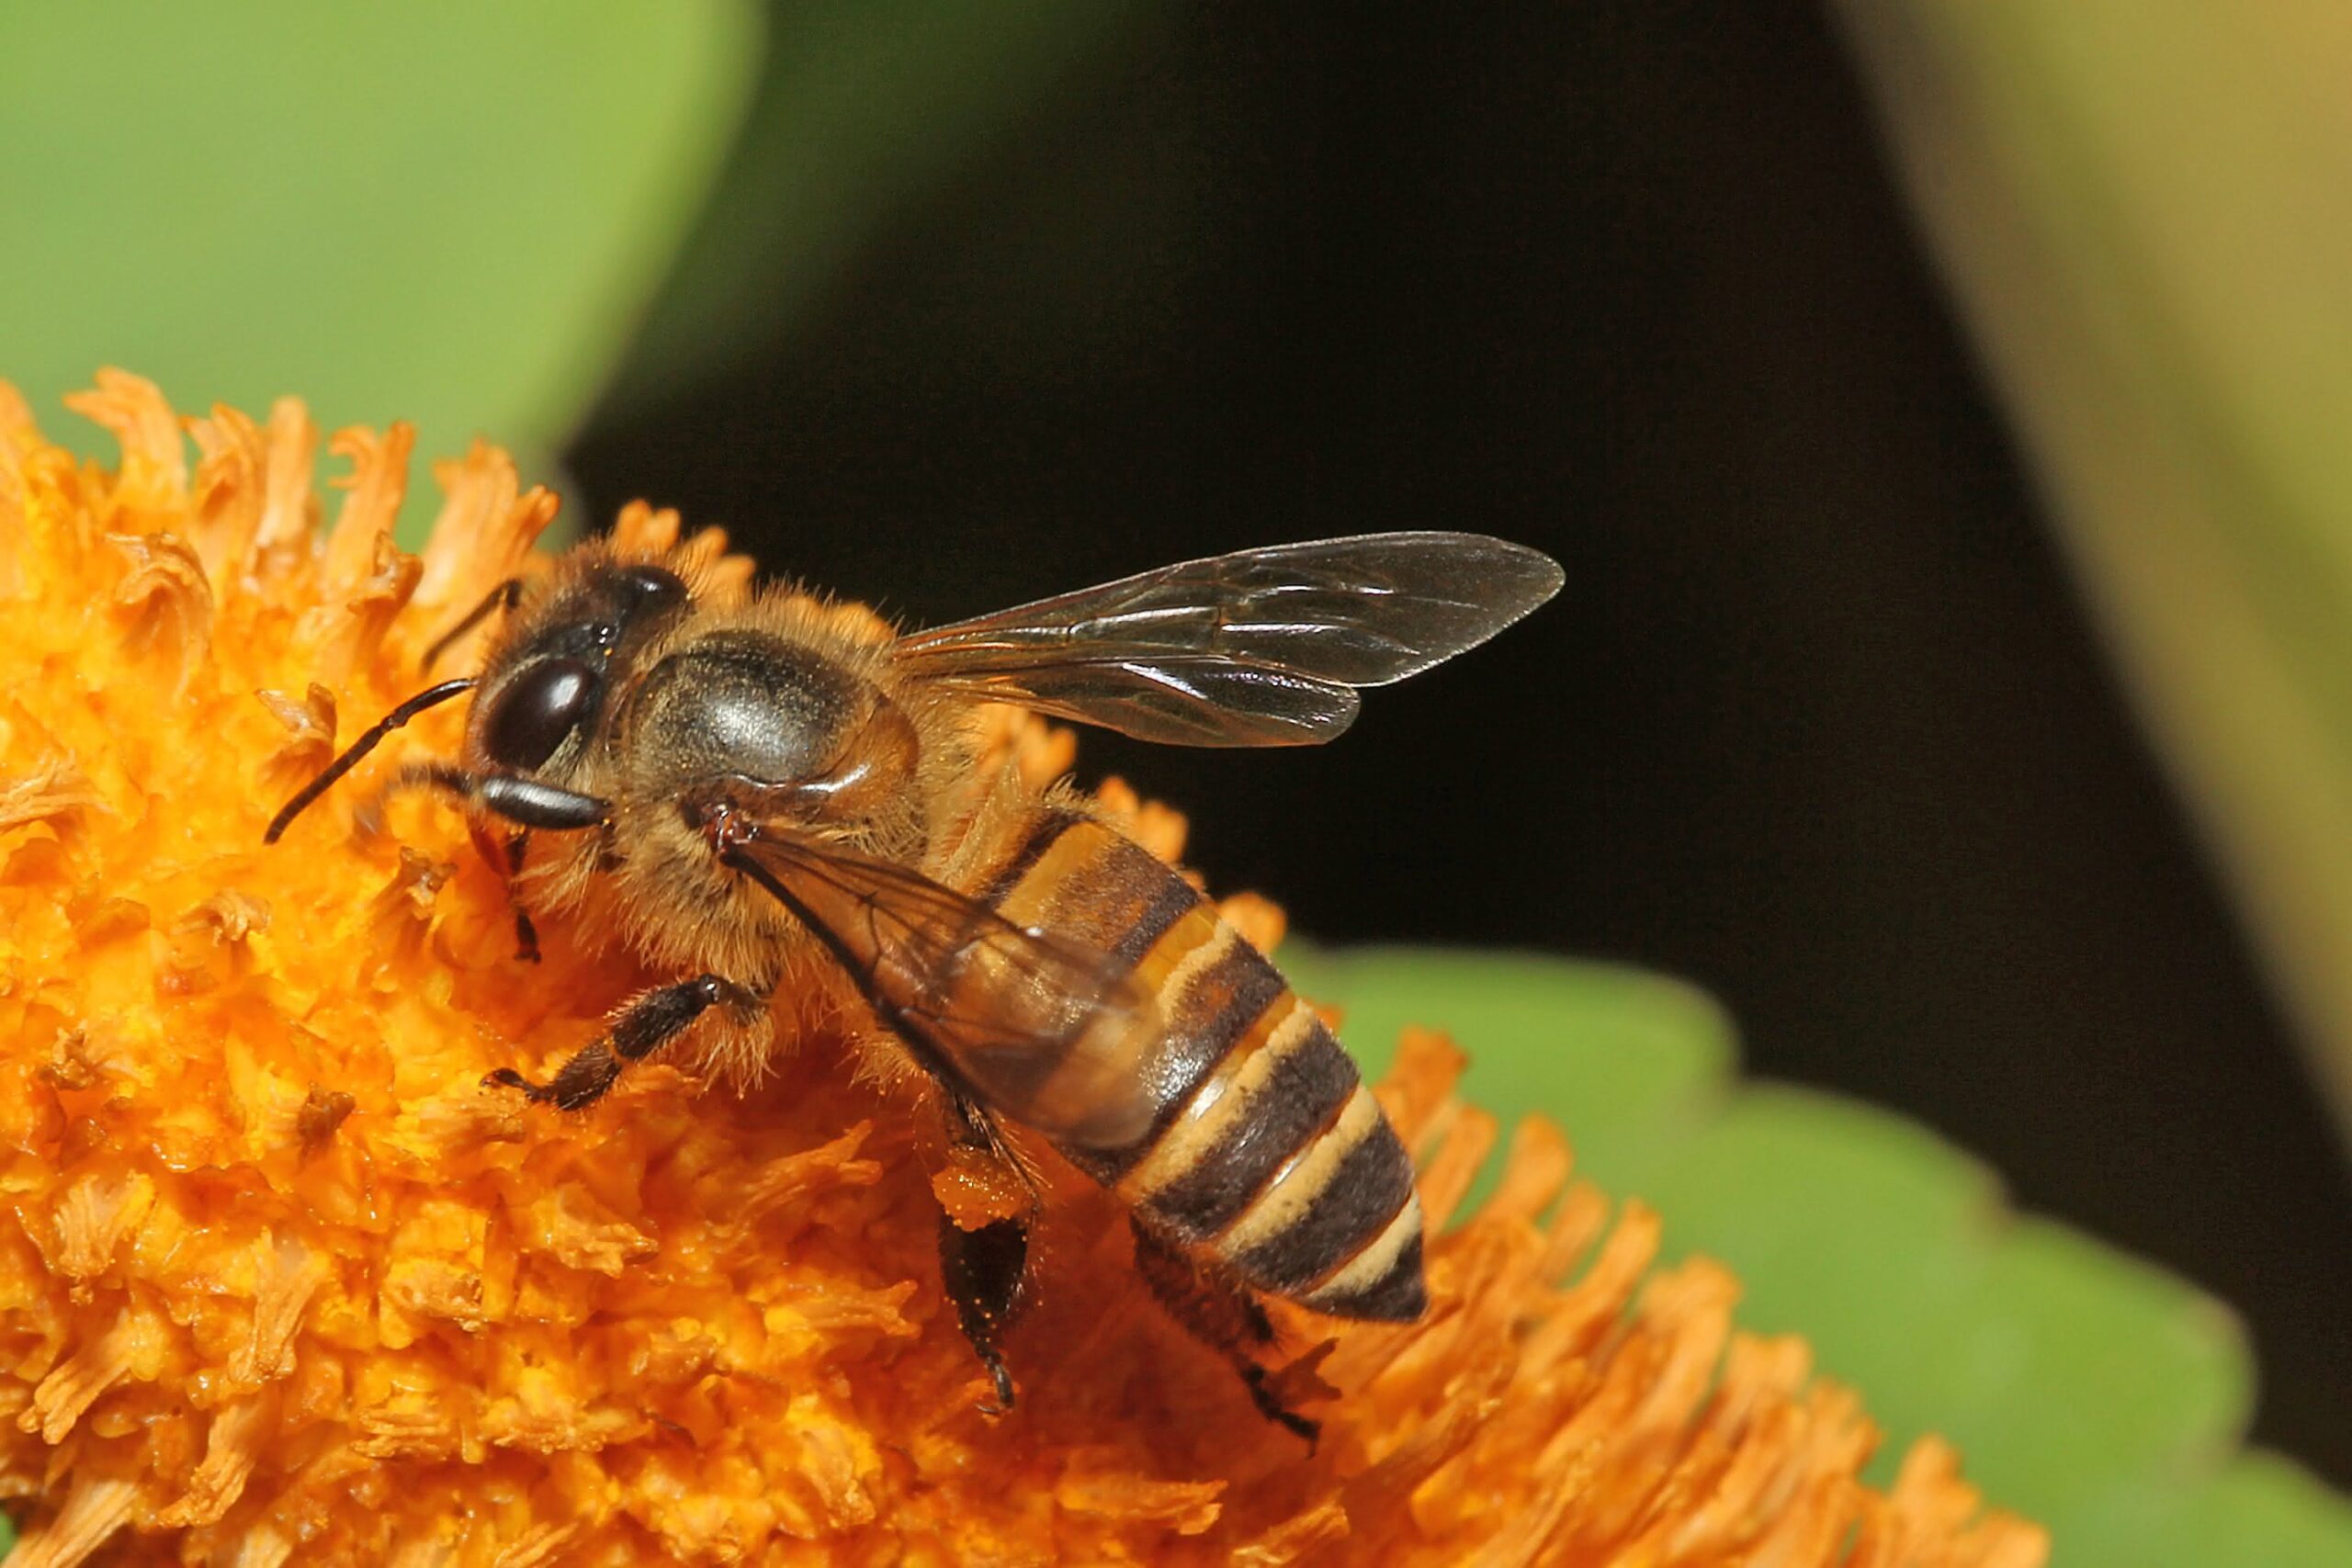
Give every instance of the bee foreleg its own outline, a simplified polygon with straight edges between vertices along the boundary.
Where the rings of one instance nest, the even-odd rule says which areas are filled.
[[[506,842],[506,854],[510,900],[513,904],[514,922],[517,944],[516,957],[519,961],[537,964],[542,960],[536,927],[526,908],[513,897],[512,881],[521,872],[529,840],[529,829],[517,830]]]
[[[627,1064],[640,1059],[672,1042],[713,1006],[723,1004],[742,1013],[755,1013],[765,1004],[759,993],[714,975],[705,974],[686,982],[652,990],[637,998],[615,1021],[605,1035],[577,1052],[545,1085],[534,1084],[512,1068],[501,1068],[484,1077],[484,1085],[521,1089],[533,1102],[551,1103],[564,1110],[578,1110],[593,1103],[609,1090]]]
[[[478,815],[471,818],[469,824],[475,847],[486,863],[499,874],[506,887],[517,941],[516,957],[520,962],[537,963],[541,957],[536,929],[528,913],[515,894],[515,883],[523,868],[530,839],[530,829],[519,829],[503,839],[496,836],[489,819]]]
[[[1275,1332],[1264,1308],[1243,1288],[1204,1271],[1197,1264],[1163,1242],[1140,1222],[1132,1221],[1137,1272],[1171,1317],[1195,1338],[1225,1354],[1241,1379],[1261,1415],[1305,1439],[1312,1450],[1319,1437],[1320,1424],[1285,1408],[1270,1385],[1268,1374],[1251,1353],[1272,1345]]]

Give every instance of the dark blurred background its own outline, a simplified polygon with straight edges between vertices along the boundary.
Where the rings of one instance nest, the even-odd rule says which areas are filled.
[[[1089,737],[1082,761],[1193,812],[1193,856],[1219,888],[1261,887],[1316,936],[1498,942],[1633,960],[1700,981],[1735,1012],[1755,1072],[1842,1089],[1922,1119],[1999,1168],[2020,1200],[2177,1269],[2245,1311],[2265,1371],[2257,1436],[2352,1482],[2352,1215],[2341,1155],[2218,889],[2098,649],[2020,466],[1897,198],[1849,62],[1812,6],[1680,6],[1590,0],[1577,6],[1317,11],[1224,5],[1160,19],[1058,83],[933,198],[902,213],[820,298],[740,338],[730,366],[693,390],[607,403],[571,455],[595,516],[640,493],[728,526],[764,561],[923,622],[948,619],[1184,557],[1282,539],[1419,525],[1487,529],[1552,551],[1569,586],[1539,618],[1442,674],[1376,694],[1345,743],[1320,752],[1184,754]]]

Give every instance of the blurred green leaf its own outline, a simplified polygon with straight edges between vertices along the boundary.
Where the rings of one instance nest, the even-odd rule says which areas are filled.
[[[615,391],[622,403],[662,396],[734,363],[797,321],[896,213],[948,180],[1021,119],[1051,84],[1094,62],[1158,8],[1146,0],[1031,0],[981,6],[947,0],[780,0],[770,8],[771,62],[719,186],[639,338]]]
[[[453,456],[480,433],[543,460],[594,400],[705,193],[745,101],[759,55],[757,15],[740,0],[621,0],[588,11],[552,0],[479,6],[435,0],[383,8],[231,0],[189,6],[22,6],[1,10],[0,209],[11,219],[0,260],[0,375],[17,383],[60,438],[91,444],[96,436],[55,414],[56,400],[109,363],[154,378],[183,410],[227,400],[256,412],[288,391],[305,397],[322,427],[407,418],[418,425],[420,457]]]
[[[1825,1372],[1860,1390],[1891,1438],[1877,1472],[1884,1480],[1904,1447],[1929,1430],[1954,1440],[1987,1495],[2051,1527],[2059,1564],[2352,1562],[2352,1507],[2273,1457],[2239,1451],[2253,1391],[2251,1358],[2227,1309],[2168,1275],[2059,1226],[2008,1213],[1992,1174],[1915,1123],[1836,1097],[1779,1086],[1737,1084],[1729,1026],[1718,1008],[1687,986],[1618,967],[1530,957],[1408,949],[1319,950],[1287,944],[1283,962],[1305,992],[1345,1008],[1344,1033],[1375,1071],[1407,1023],[1444,1027],[1471,1055],[1464,1093],[1506,1119],[1546,1113],[1571,1134],[1581,1171],[1618,1195],[1641,1195],[1664,1215],[1668,1255],[1705,1252],[1734,1267],[1747,1289],[1741,1321],[1754,1331],[1802,1333]]]
[[[2283,0],[2259,6],[2149,6],[2127,0],[2033,6],[1961,0],[1842,0],[1840,9],[1876,96],[1916,208],[2046,490],[2145,717],[2190,796],[2316,1054],[2346,1133],[2352,1134],[2352,12],[2336,0]]]
[[[2299,1470],[2269,1454],[2245,1453],[2203,1483],[2171,1491],[2143,1486],[2125,1489],[2089,1506],[2075,1538],[2103,1542],[2104,1561],[2145,1564],[2149,1568],[2210,1568],[2215,1564],[2259,1564],[2261,1568],[2341,1568],[2352,1560],[2352,1506]]]
[[[1504,1053],[1476,1052],[1464,1078],[1464,1092],[1510,1123],[1538,1111],[1578,1130],[1578,1165],[1600,1179],[1620,1186],[1643,1167],[1644,1152],[1661,1128],[1693,1129],[1713,1113],[1736,1060],[1730,1021],[1706,995],[1679,982],[1621,967],[1475,951],[1375,948],[1335,952],[1291,942],[1283,948],[1283,969],[1305,993],[1345,1005],[1345,1035],[1374,1072],[1385,1064],[1402,1028],[1442,1023],[1459,1041],[1512,1043]]]

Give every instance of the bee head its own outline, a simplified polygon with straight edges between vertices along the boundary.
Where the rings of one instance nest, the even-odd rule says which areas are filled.
[[[514,774],[566,773],[582,754],[626,661],[649,634],[684,610],[690,594],[680,577],[658,565],[607,563],[594,568],[532,613],[493,656],[481,677],[481,690],[469,716],[467,752],[491,770]]]

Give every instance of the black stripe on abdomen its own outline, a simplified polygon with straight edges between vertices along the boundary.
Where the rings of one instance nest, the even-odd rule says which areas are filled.
[[[1110,954],[1122,967],[1132,968],[1182,916],[1204,902],[1199,893],[1148,851],[1098,823],[1092,832],[1100,843],[1083,863],[1069,871],[1047,895],[1056,935]]]
[[[1412,1322],[1427,1311],[1428,1296],[1423,1267],[1424,1242],[1418,1231],[1406,1241],[1394,1262],[1376,1279],[1360,1288],[1342,1293],[1313,1292],[1310,1303],[1314,1309],[1332,1316],[1388,1322]]]
[[[1018,844],[972,896],[992,910],[999,907],[1058,839],[1072,827],[1088,819],[1082,814],[1064,808],[1040,809],[1025,826]]]
[[[1384,1118],[1377,1120],[1346,1155],[1317,1196],[1292,1223],[1229,1259],[1244,1278],[1262,1288],[1285,1295],[1300,1293],[1338,1269],[1380,1236],[1414,1194],[1411,1159]]]
[[[1198,1089],[1272,1005],[1288,993],[1284,980],[1256,950],[1237,937],[1229,940],[1224,952],[1174,996],[1161,998],[1168,1010],[1158,1034],[1136,1066],[1152,1102],[1159,1108],[1150,1128],[1133,1144],[1110,1150],[1064,1149],[1066,1156],[1103,1185],[1114,1185],[1150,1152]]]
[[[1197,1152],[1186,1168],[1149,1194],[1139,1206],[1146,1214],[1190,1244],[1203,1241],[1232,1224],[1287,1160],[1331,1126],[1360,1081],[1352,1060],[1318,1021],[1304,1040],[1282,1055],[1263,1082],[1236,1110],[1218,1140]],[[1238,1064],[1227,1064],[1225,1072],[1238,1072]]]

